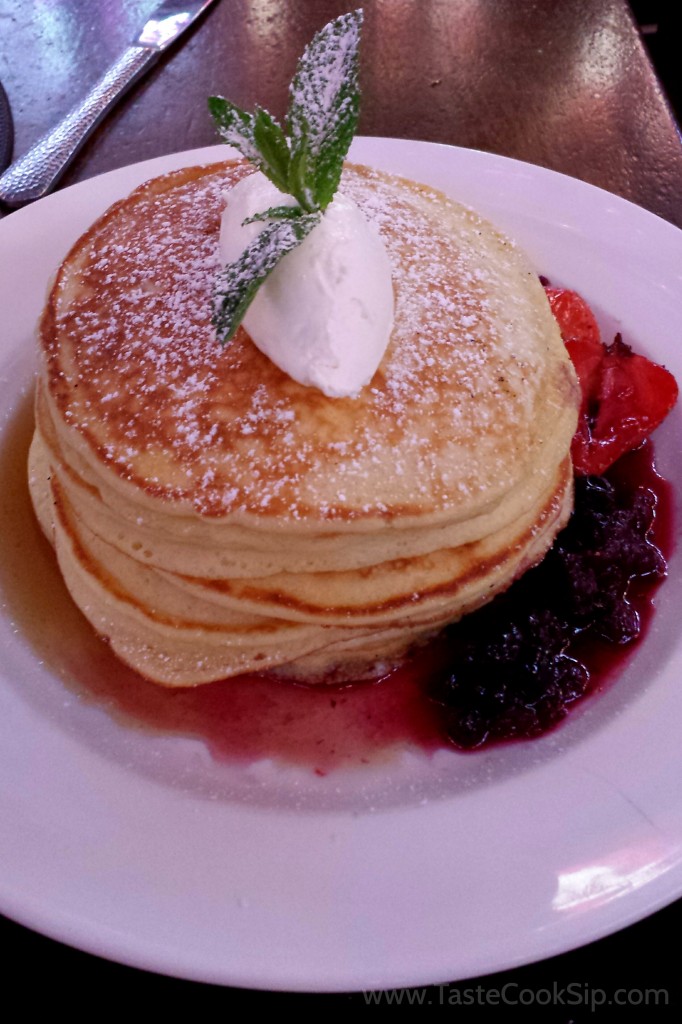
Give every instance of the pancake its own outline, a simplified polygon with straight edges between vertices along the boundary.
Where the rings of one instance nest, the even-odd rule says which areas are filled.
[[[391,260],[396,308],[392,339],[375,376],[358,398],[330,398],[287,377],[255,347],[243,327],[225,348],[218,343],[211,321],[220,217],[228,190],[251,169],[238,161],[177,171],[148,183],[109,210],[72,249],[57,274],[40,326],[41,361],[29,477],[34,506],[76,603],[122,659],[158,684],[187,686],[265,668],[309,683],[371,677],[395,665],[414,644],[484,603],[542,558],[570,513],[573,492],[569,451],[579,408],[575,376],[536,273],[520,250],[477,214],[422,185],[359,166],[346,165],[341,187],[378,227]]]

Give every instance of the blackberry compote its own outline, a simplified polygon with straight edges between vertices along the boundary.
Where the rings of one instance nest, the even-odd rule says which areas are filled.
[[[603,476],[576,477],[575,511],[546,558],[490,604],[445,631],[446,666],[430,687],[430,697],[441,706],[448,737],[458,748],[474,749],[488,742],[536,736],[557,724],[576,700],[593,688],[608,666],[608,650],[618,662],[625,645],[631,645],[639,637],[653,590],[666,573],[666,561],[657,543],[662,543],[669,495],[666,484],[654,473],[651,443],[647,442],[639,449],[624,456]]]

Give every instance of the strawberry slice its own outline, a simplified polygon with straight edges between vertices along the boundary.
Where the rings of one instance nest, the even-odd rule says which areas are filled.
[[[638,447],[665,418],[677,399],[678,388],[674,378],[665,368],[632,351],[618,335],[611,346],[602,345],[596,319],[586,302],[575,291],[546,287],[548,298],[581,385],[582,398],[578,425],[571,449],[575,472],[579,475],[600,475],[624,453]]]
[[[621,455],[639,446],[665,418],[677,400],[678,386],[673,376],[663,367],[632,351],[622,340],[619,333],[611,346],[607,347],[600,368],[596,400],[596,413],[591,424],[591,448],[589,456],[589,473],[600,475]]]
[[[545,290],[553,313],[559,325],[561,334],[577,374],[585,402],[596,386],[596,379],[598,368],[604,353],[599,327],[592,311],[584,299],[577,293],[568,289],[546,287]]]

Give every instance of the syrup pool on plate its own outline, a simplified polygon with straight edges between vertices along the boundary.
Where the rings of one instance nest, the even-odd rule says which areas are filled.
[[[448,678],[453,666],[453,639],[447,631],[430,645],[419,649],[405,667],[376,682],[340,687],[305,687],[261,676],[244,677],[187,689],[166,689],[146,681],[119,661],[79,613],[66,591],[52,551],[33,517],[26,481],[26,458],[33,427],[33,405],[26,399],[7,428],[0,457],[0,470],[4,484],[0,506],[0,517],[5,549],[0,581],[7,612],[38,655],[80,700],[98,705],[127,727],[200,739],[216,759],[247,762],[265,758],[301,766],[322,777],[335,769],[377,764],[408,748],[429,752],[451,745],[452,713],[426,695]],[[646,631],[652,609],[652,595],[659,580],[651,576],[630,587],[629,596],[643,623],[639,639],[623,645],[609,644],[583,635],[569,654],[586,664],[590,676],[584,692],[595,693],[615,676]],[[632,494],[638,486],[648,488],[656,495],[656,513],[651,537],[667,556],[670,552],[672,532],[670,486],[655,473],[652,444],[648,443],[619,461],[610,476],[620,494]],[[524,735],[523,723],[511,717],[506,733],[502,730],[495,739]],[[560,720],[565,708],[539,722],[542,731]],[[476,622],[476,614],[467,618],[467,633]]]

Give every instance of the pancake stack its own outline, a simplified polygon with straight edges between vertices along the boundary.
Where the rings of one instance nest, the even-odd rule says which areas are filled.
[[[151,181],[111,208],[74,247],[59,270],[41,321],[35,434],[30,457],[30,486],[38,518],[54,546],[67,586],[81,610],[122,659],[154,682],[183,687],[259,670],[313,683],[369,678],[387,671],[421,640],[486,602],[543,557],[572,507],[572,470],[569,453],[578,407],[576,380],[538,278],[522,253],[479,216],[429,188],[365,168],[347,165],[341,186],[382,233],[393,269],[396,310],[392,339],[375,377],[356,399],[331,399],[290,379],[255,348],[243,328],[222,348],[211,322],[220,217],[229,189],[251,169],[240,161],[178,171]]]

